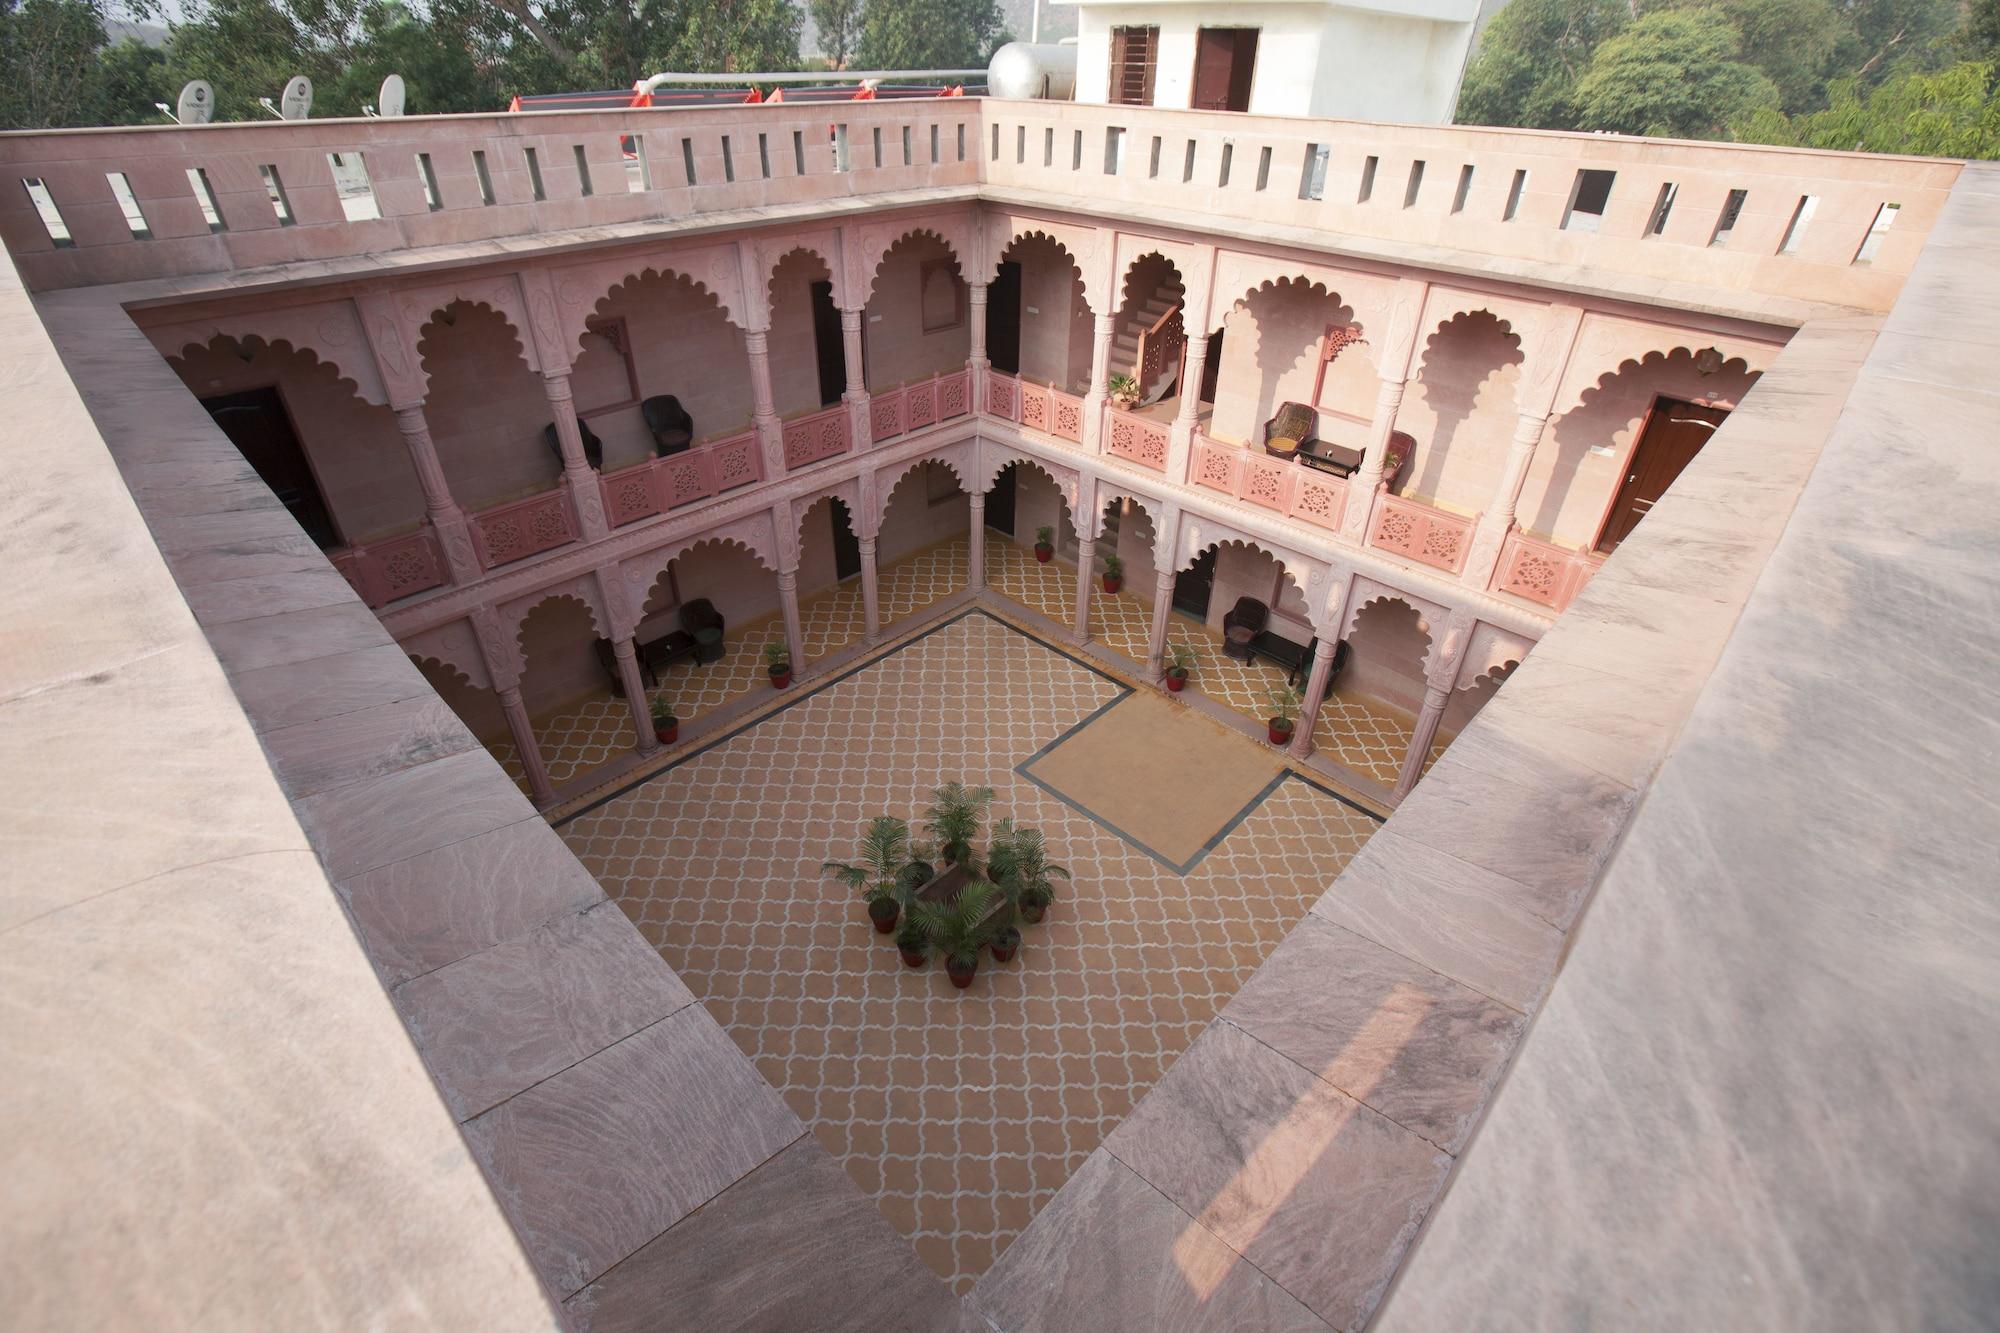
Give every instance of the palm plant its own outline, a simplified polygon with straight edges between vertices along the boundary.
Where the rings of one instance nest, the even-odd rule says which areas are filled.
[[[904,820],[885,815],[874,818],[861,838],[856,863],[828,861],[823,863],[823,871],[862,893],[870,916],[882,932],[891,929],[909,894],[901,875],[909,860],[910,843],[908,825]]]
[[[1042,833],[1034,828],[1009,829],[1005,868],[1012,899],[1018,903],[1023,918],[1032,923],[1039,922],[1055,900],[1054,878],[1071,879],[1070,872],[1064,867],[1050,862]]]
[[[955,865],[969,864],[983,811],[994,798],[994,790],[988,787],[969,788],[954,780],[934,789],[932,803],[927,812],[925,828],[936,840],[940,854],[946,862]]]
[[[969,985],[977,968],[979,950],[992,939],[996,931],[996,922],[988,919],[1000,890],[985,880],[973,880],[949,903],[916,902],[911,905],[911,918],[920,925],[931,947],[944,955],[953,984],[961,988]]]
[[[1303,696],[1297,688],[1289,685],[1280,685],[1270,689],[1268,696],[1275,711],[1268,721],[1268,740],[1275,745],[1285,744],[1292,735],[1303,704]]]

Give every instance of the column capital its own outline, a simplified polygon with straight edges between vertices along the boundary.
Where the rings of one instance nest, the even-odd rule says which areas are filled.
[[[781,591],[795,591],[797,586],[797,569],[780,569],[776,574],[777,584]]]

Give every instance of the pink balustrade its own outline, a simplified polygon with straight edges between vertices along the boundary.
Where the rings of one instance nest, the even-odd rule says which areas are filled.
[[[489,570],[578,540],[579,532],[566,495],[557,489],[472,514],[472,529],[475,549],[483,569]]]
[[[1006,417],[1025,427],[1077,443],[1082,441],[1083,399],[1055,389],[1006,376],[989,376],[989,413]],[[1004,401],[1019,410],[1010,413],[1000,411],[997,404]],[[996,378],[1005,382],[996,392],[992,381]]]
[[[1339,529],[1347,498],[1347,482],[1342,478],[1238,447],[1221,444],[1200,435],[1195,436],[1192,483],[1200,487],[1215,490],[1252,504],[1331,530]]]
[[[1165,472],[1171,433],[1166,423],[1152,420],[1106,405],[1106,451],[1154,471]]]
[[[782,433],[784,457],[787,470],[793,470],[847,453],[851,447],[849,417],[844,403],[822,411],[784,423]]]
[[[987,400],[985,410],[987,414],[1019,423],[1020,417],[1020,383],[1016,377],[1002,372],[988,370],[986,392]]]
[[[971,409],[971,375],[967,368],[880,392],[870,392],[870,432],[872,441],[878,442],[967,414]]]
[[[753,433],[745,432],[664,458],[654,458],[599,478],[608,522],[614,528],[763,480],[762,455]],[[843,424],[840,434],[845,441],[846,429]]]
[[[1449,513],[1413,500],[1384,493],[1376,509],[1367,543],[1372,546],[1455,574],[1462,569],[1468,550],[1475,519]]]
[[[433,533],[427,529],[376,543],[329,552],[329,558],[369,607],[373,608],[447,584],[446,565]]]
[[[1603,564],[1603,556],[1564,549],[1514,530],[1504,541],[1491,590],[1514,595],[1560,611],[1565,609]]]

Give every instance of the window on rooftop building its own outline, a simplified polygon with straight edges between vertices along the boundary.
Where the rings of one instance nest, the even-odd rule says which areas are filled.
[[[1159,30],[1154,26],[1141,27],[1122,26],[1112,28],[1109,100],[1112,104],[1150,106],[1153,101]]]
[[[1880,206],[1863,241],[1857,251],[1852,263],[1867,264],[1874,260],[1886,235],[1900,210],[1900,203],[1887,202]]]
[[[1802,241],[1817,205],[1817,196],[1802,195],[1794,211],[1778,250],[1781,255],[1795,254]]]
[[[1710,246],[1724,246],[1739,220],[1747,197],[1747,189],[1731,189],[1728,195],[1711,238]]]
[[[1616,174],[1612,170],[1582,169],[1577,172],[1570,198],[1561,223],[1561,229],[1589,232],[1596,232],[1606,209]]]

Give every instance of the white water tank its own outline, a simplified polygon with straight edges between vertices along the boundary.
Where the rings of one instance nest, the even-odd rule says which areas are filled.
[[[1072,100],[1074,96],[1078,51],[1074,45],[1034,44],[1019,41],[1006,44],[996,51],[990,61],[988,75],[988,92],[991,97],[1020,100]]]

